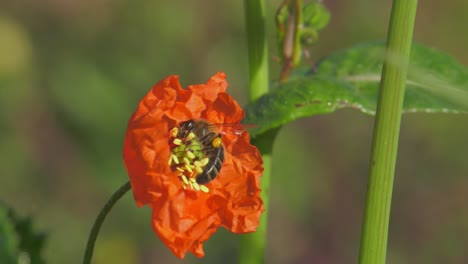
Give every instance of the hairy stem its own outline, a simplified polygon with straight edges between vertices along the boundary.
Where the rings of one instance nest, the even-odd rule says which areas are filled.
[[[387,40],[386,60],[383,68],[378,102],[375,120],[373,142],[371,156],[369,177],[362,231],[359,264],[385,264],[392,192],[398,145],[399,132],[407,72],[417,5],[417,0],[394,0],[392,10]]]
[[[254,102],[261,96],[268,92],[269,83],[268,60],[268,49],[266,35],[265,0],[244,0],[246,20],[249,63],[249,89],[250,101]],[[267,212],[261,216],[260,224],[256,232],[242,236],[240,245],[239,262],[244,264],[251,263],[264,263],[264,251],[266,243],[267,217]],[[254,140],[254,144],[256,144],[262,154],[265,169],[261,180],[262,196],[264,203],[265,210],[268,211],[271,158],[271,152],[270,150],[273,140],[267,136],[263,135]]]

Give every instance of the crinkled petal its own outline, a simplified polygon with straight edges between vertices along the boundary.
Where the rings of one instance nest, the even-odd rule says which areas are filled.
[[[203,118],[215,124],[233,124],[238,123],[245,117],[245,113],[235,100],[227,93],[220,93],[216,99],[213,103],[209,105],[204,113]]]
[[[194,85],[189,86],[187,89],[192,91],[195,94],[199,95],[204,99],[210,102],[212,102],[217,99],[218,95],[218,94],[223,93],[226,91],[228,85],[225,79],[226,75],[222,72],[219,72],[213,76],[208,80],[206,84]]]

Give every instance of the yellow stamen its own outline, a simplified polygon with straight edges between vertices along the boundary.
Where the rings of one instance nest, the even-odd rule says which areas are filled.
[[[186,154],[188,158],[192,160],[196,157],[193,152],[189,151],[187,151]]]
[[[200,159],[200,163],[201,167],[202,167],[207,165],[209,161],[209,159],[205,157],[205,159],[204,157],[201,161]]]
[[[185,184],[189,184],[189,182],[186,177],[185,175],[180,176],[182,177],[182,179]]]
[[[198,183],[194,182],[192,183],[194,188],[198,191],[200,190],[200,187]]]
[[[201,174],[203,171],[203,169],[199,166],[195,165],[195,169],[198,174]]]
[[[191,173],[193,172],[193,169],[191,168],[192,166],[188,164],[187,163],[184,167],[185,169]]]
[[[186,165],[190,165],[191,164],[190,160],[186,157],[184,157],[183,160]]]
[[[176,145],[181,145],[182,144],[182,140],[178,138],[177,138],[173,140],[173,143]]]
[[[184,169],[180,167],[177,167],[176,169],[181,172],[184,172]]]
[[[179,132],[179,129],[177,127],[173,127],[175,128],[172,128],[170,132],[171,136],[175,138],[175,136],[176,138]]]
[[[193,178],[197,176],[195,175],[199,174],[195,171],[192,171],[190,174],[189,178]],[[195,167],[192,166],[191,168],[193,169]]]
[[[179,160],[177,156],[174,154],[170,155],[172,156],[172,160],[173,160],[175,164],[179,164]]]
[[[182,187],[183,189],[187,189],[187,188],[186,184],[182,183]]]
[[[204,185],[200,185],[200,190],[203,192],[208,193],[209,192],[209,188]]]
[[[190,132],[188,136],[186,138],[187,141],[189,141],[195,138],[195,134],[192,132]]]
[[[193,182],[197,182],[197,180],[196,179],[192,177],[191,179],[190,177],[190,181]]]

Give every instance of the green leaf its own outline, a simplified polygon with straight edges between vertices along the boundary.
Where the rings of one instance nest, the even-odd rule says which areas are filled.
[[[17,263],[17,253],[18,243],[17,238],[15,232],[14,225],[8,216],[8,209],[5,207],[0,205],[0,263],[10,264]]]
[[[20,252],[20,256],[27,258],[31,264],[41,264],[45,263],[41,256],[41,252],[43,248],[45,240],[45,234],[34,231],[32,225],[32,219],[29,217],[18,217],[15,212],[10,208],[8,212],[8,217],[11,222],[14,226],[15,232],[17,237],[19,241],[17,251]]]
[[[246,108],[247,116],[243,122],[257,124],[258,128],[251,131],[254,136],[293,121],[299,118],[328,113],[344,108],[354,108],[364,113],[374,115],[376,108],[380,78],[383,62],[385,44],[381,42],[375,42],[360,45],[334,53],[322,60],[317,66],[317,73],[309,68],[296,70],[287,82],[274,84],[270,92]],[[412,49],[403,112],[421,112],[468,113],[468,70],[451,57],[441,52],[418,45],[413,45]],[[388,57],[392,63],[398,63],[398,56],[394,55]]]

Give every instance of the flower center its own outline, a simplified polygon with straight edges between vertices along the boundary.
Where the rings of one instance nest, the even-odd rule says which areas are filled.
[[[209,162],[209,158],[205,157],[205,153],[202,145],[193,132],[186,133],[182,133],[178,127],[175,127],[170,130],[170,137],[169,143],[171,151],[168,163],[172,170],[175,171],[181,182],[183,188],[209,193],[209,189],[205,185],[197,183],[197,176],[203,173],[203,169]]]

